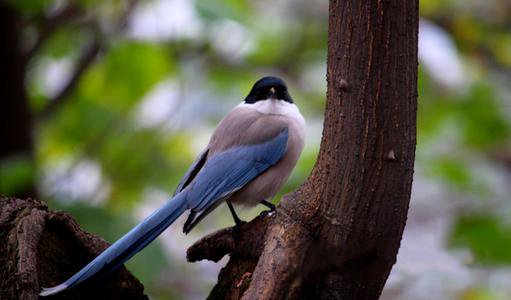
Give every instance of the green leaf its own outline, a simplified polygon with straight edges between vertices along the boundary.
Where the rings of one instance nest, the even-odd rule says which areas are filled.
[[[238,21],[243,23],[250,19],[251,11],[247,1],[243,0],[222,0],[218,1],[208,0],[204,0],[200,1],[196,1],[195,3],[197,11],[204,20],[208,21],[212,21],[220,19],[230,19]]]
[[[54,3],[54,1],[50,0],[33,0],[27,1],[11,0],[6,1],[11,5],[13,6],[22,13],[26,15],[31,15],[40,14]]]
[[[453,157],[443,156],[445,157],[436,157],[432,160],[425,164],[425,171],[427,175],[438,178],[445,182],[445,181],[457,187],[466,187],[473,183],[473,179],[471,175],[470,170],[463,160]]]
[[[28,187],[32,185],[35,173],[35,167],[32,158],[28,155],[16,155],[3,158],[0,162],[0,195],[14,196]]]
[[[83,79],[78,91],[78,97],[83,97],[83,100],[94,102],[114,110],[121,110],[141,99],[152,87],[166,76],[174,69],[171,58],[165,52],[161,47],[148,43],[129,41],[120,41],[114,44],[103,61],[87,73]]]
[[[499,298],[496,293],[493,292],[489,289],[484,287],[472,287],[465,291],[464,291],[459,299],[462,300],[494,300],[499,299]]]
[[[510,138],[510,130],[508,121],[502,114],[501,108],[495,100],[494,94],[492,91],[493,87],[483,83],[479,83],[472,86],[468,99],[462,100],[458,107],[457,113],[463,127],[463,139],[469,145],[476,148],[491,148],[505,143]]]
[[[472,214],[458,217],[453,227],[450,239],[450,245],[454,247],[466,246],[470,249],[474,256],[475,262],[483,264],[488,264],[492,265],[499,264],[511,264],[511,224],[504,222],[496,216],[489,214]]]

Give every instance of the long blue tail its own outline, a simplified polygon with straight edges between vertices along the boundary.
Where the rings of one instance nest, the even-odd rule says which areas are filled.
[[[39,296],[46,296],[56,294],[62,291],[78,285],[83,282],[90,279],[105,275],[115,270],[137,253],[145,247],[158,236],[178,218],[186,209],[186,191],[178,194],[163,206],[152,214],[122,237],[103,252],[77,273],[63,283],[57,286],[43,289]]]

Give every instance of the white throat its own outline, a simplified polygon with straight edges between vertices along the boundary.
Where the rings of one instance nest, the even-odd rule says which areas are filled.
[[[282,115],[290,119],[296,123],[300,129],[302,135],[306,134],[305,133],[305,120],[301,114],[298,108],[294,103],[290,103],[286,101],[274,99],[264,99],[266,100],[261,100],[254,103],[250,104],[243,102],[236,107],[248,108],[256,110],[261,113],[264,114]]]
[[[272,99],[264,99],[266,100],[261,100],[254,103],[250,104],[243,102],[237,106],[242,107],[254,109],[263,114],[273,114],[290,116],[293,114],[299,113],[297,106],[292,103],[287,102],[282,100]]]

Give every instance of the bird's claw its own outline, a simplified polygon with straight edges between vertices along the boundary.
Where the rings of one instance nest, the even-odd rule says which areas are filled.
[[[270,217],[274,215],[276,211],[274,210],[263,210],[265,211],[261,211],[259,215],[261,218]]]

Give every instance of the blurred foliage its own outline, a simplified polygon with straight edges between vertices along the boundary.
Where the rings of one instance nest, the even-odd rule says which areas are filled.
[[[309,15],[307,11],[289,11],[288,20],[279,21],[277,16],[287,8],[282,5],[270,14],[258,3],[247,1],[141,1],[130,13],[126,1],[43,1],[11,1],[26,22],[23,34],[23,44],[29,49],[36,41],[36,36],[48,28],[45,23],[54,18],[58,26],[45,39],[42,46],[28,63],[26,71],[27,91],[35,122],[35,166],[30,159],[19,157],[2,161],[0,180],[2,193],[16,195],[17,190],[30,184],[35,175],[39,196],[47,201],[52,208],[63,209],[73,214],[84,228],[113,241],[138,222],[133,216],[155,193],[169,196],[182,175],[206,142],[201,132],[213,126],[229,109],[243,98],[258,77],[268,74],[285,76],[293,96],[307,116],[320,118],[324,101],[324,83],[320,86],[303,82],[302,72],[310,68],[323,70],[326,53],[326,9],[315,15]],[[185,263],[169,261],[160,243],[154,243],[126,265],[145,283],[148,293],[157,298],[181,297],[189,287],[178,280],[170,286],[163,275]],[[160,30],[160,11],[165,11],[165,18],[179,19],[180,12],[172,12],[168,6],[170,2],[178,9],[192,11],[189,21],[199,23],[199,33],[140,37],[131,31],[147,12],[158,20],[152,29],[158,34]],[[48,117],[40,115],[66,85],[81,60],[81,55],[96,39],[100,42],[100,53],[88,65],[71,91]],[[306,150],[301,163],[280,195],[296,188],[308,174],[314,163],[318,145]],[[170,82],[174,93],[166,99],[149,100],[159,87]],[[132,14],[124,30],[115,31],[125,12]],[[172,32],[187,31],[187,21],[175,25]],[[150,120],[159,110],[167,112],[164,120]],[[197,283],[194,289],[209,289],[208,285]],[[222,218],[229,220],[230,216],[226,213]],[[143,112],[149,105],[149,114]]]
[[[471,215],[461,215],[454,226],[451,238],[451,244],[454,246],[468,245],[473,254],[476,263],[485,264],[511,264],[511,237],[511,224],[498,219],[493,215],[473,214]]]
[[[488,288],[480,287],[474,287],[476,288],[471,288],[466,291],[461,295],[460,300],[496,300],[501,298],[489,289]]]
[[[25,187],[25,186],[30,185],[34,177],[34,166],[31,159],[25,155],[16,155],[15,157],[11,157],[7,160],[0,161],[0,190],[2,194],[9,195],[15,195]]]
[[[328,1],[237,1],[233,0],[177,1],[139,1],[124,30],[115,30],[128,8],[127,1],[54,1],[49,0],[11,1],[23,18],[23,43],[28,49],[32,46],[45,21],[72,5],[80,12],[78,16],[62,20],[28,64],[26,71],[26,85],[34,120],[35,164],[27,157],[17,156],[0,162],[0,192],[12,196],[35,178],[40,196],[54,208],[70,211],[83,227],[112,241],[136,223],[135,212],[152,200],[154,190],[159,195],[170,195],[181,176],[207,141],[207,135],[224,114],[245,96],[254,81],[263,75],[272,74],[284,77],[295,100],[304,114],[313,133],[298,165],[286,186],[273,201],[277,202],[281,195],[293,190],[307,177],[316,160],[326,88],[326,60]],[[463,68],[463,83],[453,86],[439,80],[424,61],[420,63],[419,76],[417,173],[435,181],[454,193],[483,198],[477,205],[466,204],[462,213],[456,211],[449,246],[470,248],[478,265],[510,264],[511,229],[500,212],[511,209],[509,199],[494,200],[500,197],[481,169],[481,164],[488,168],[502,165],[496,157],[510,157],[510,130],[511,34],[510,5],[504,1],[421,0],[419,5],[422,17],[437,25],[452,41],[455,53]],[[182,297],[198,292],[182,282],[169,281],[163,274],[186,272],[164,254],[169,251],[156,242],[127,265],[144,283],[149,293],[155,298]],[[89,65],[73,90],[48,118],[39,115],[68,81],[83,51],[97,38],[101,44],[100,53]],[[460,299],[494,299],[490,290],[478,287],[465,291]],[[152,98],[162,85],[167,89],[163,96]],[[212,229],[209,223],[198,229]],[[147,16],[155,21],[147,26]],[[148,105],[150,114],[142,113]]]
[[[452,247],[468,247],[477,263],[494,265],[510,263],[509,248],[510,227],[505,220],[511,204],[508,197],[502,198],[495,190],[495,183],[485,178],[486,171],[481,170],[481,163],[487,168],[506,165],[499,158],[510,156],[510,124],[509,111],[511,96],[508,84],[511,78],[509,42],[511,35],[510,5],[504,1],[473,1],[469,3],[461,1],[420,1],[421,13],[424,17],[442,27],[453,41],[464,67],[466,84],[453,90],[435,82],[424,69],[420,67],[419,86],[418,146],[418,166],[423,167],[426,174],[438,179],[459,192],[472,194],[487,200],[472,206],[468,203],[455,219],[449,240]],[[495,299],[482,293],[473,292],[471,296],[465,295],[463,299]]]

